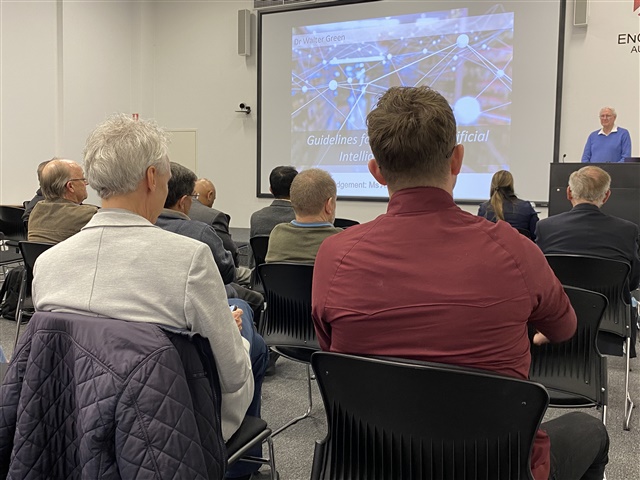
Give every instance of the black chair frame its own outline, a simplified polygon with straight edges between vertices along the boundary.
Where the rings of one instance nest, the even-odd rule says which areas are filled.
[[[531,353],[530,380],[540,383],[546,387],[550,396],[549,406],[559,408],[580,408],[595,407],[601,410],[603,424],[606,424],[608,393],[607,360],[600,353],[597,347],[597,335],[603,314],[608,304],[607,298],[602,294],[574,287],[564,286],[565,291],[571,302],[577,317],[577,329],[573,337],[565,342],[547,344],[539,346],[531,345]]]
[[[240,427],[229,440],[226,444],[228,457],[227,468],[240,461],[269,466],[271,480],[277,480],[278,476],[275,463],[275,459],[272,438],[272,431],[267,427],[267,423],[262,419],[255,417],[246,416]],[[267,443],[269,453],[267,458],[251,456],[246,454],[255,444]]]
[[[261,333],[267,345],[275,352],[291,360],[304,363],[307,369],[308,408],[304,414],[296,417],[274,431],[272,436],[276,436],[288,427],[309,416],[313,408],[311,384],[311,355],[320,348],[317,339],[311,316],[311,292],[313,272],[313,265],[277,262],[264,264],[257,266],[265,291],[266,306],[261,327]]]
[[[312,363],[326,410],[328,429],[326,439],[316,443],[311,480],[349,479],[354,480],[384,480],[393,478],[431,480],[460,480],[531,479],[530,456],[534,439],[549,401],[545,388],[540,384],[486,372],[430,363],[353,356],[319,351],[312,356]]]
[[[547,261],[560,281],[564,285],[577,287],[603,294],[609,302],[600,325],[600,331],[609,338],[619,337],[624,346],[623,354],[626,358],[624,411],[623,430],[630,430],[630,420],[635,405],[631,398],[629,390],[632,316],[631,310],[629,285],[628,281],[630,270],[630,264],[621,261],[585,255],[551,254],[546,254]]]

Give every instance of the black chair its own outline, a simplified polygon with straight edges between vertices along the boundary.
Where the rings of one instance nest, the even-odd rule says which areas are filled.
[[[334,227],[346,229],[346,228],[361,224],[357,221],[343,218],[335,218],[334,223]]]
[[[31,295],[31,288],[33,280],[33,268],[38,257],[45,251],[52,247],[55,244],[24,241],[20,241],[19,244],[20,251],[24,262],[25,272],[23,273],[18,301],[18,305],[16,311],[16,332],[14,344],[14,352],[18,342],[20,327],[25,316],[30,318],[34,312],[34,308]]]
[[[243,421],[240,427],[226,443],[228,458],[227,469],[238,461],[269,465],[270,471],[270,479],[277,480],[278,476],[276,469],[273,445],[271,431],[268,427],[266,422],[260,418],[256,417],[246,416]],[[269,454],[267,458],[257,457],[246,455],[246,452],[255,445],[267,442]]]
[[[252,273],[251,282],[251,288],[258,291],[264,292],[261,279],[258,270],[258,266],[265,263],[265,260],[268,249],[269,237],[268,235],[261,235],[250,238],[250,244],[255,264],[255,267]]]
[[[5,240],[16,242],[22,240],[26,240],[26,232],[22,218],[24,212],[24,208],[21,208],[9,206],[0,206],[0,230],[4,235]]]
[[[550,396],[549,406],[561,408],[575,408],[596,407],[601,409],[603,423],[606,424],[606,415],[608,391],[606,358],[601,355],[597,348],[597,336],[602,317],[608,303],[604,295],[579,288],[564,286],[565,291],[576,313],[577,319],[577,329],[575,335],[567,341],[555,344],[551,343],[540,346],[531,345],[531,353],[530,380],[540,383],[546,387]]]
[[[601,322],[598,337],[598,349],[605,354],[626,355],[625,392],[625,402],[623,428],[629,430],[629,425],[634,405],[629,392],[630,357],[633,346],[631,341],[632,335],[632,308],[630,304],[630,295],[628,279],[630,270],[629,264],[620,261],[589,256],[546,254],[547,261],[560,281],[564,285],[577,287],[603,294],[608,299],[608,304]],[[624,349],[620,348],[620,353],[610,352],[608,347],[614,342],[621,346],[624,345]]]
[[[522,235],[530,239],[532,239],[532,235],[530,231],[526,229],[515,227],[518,232]]]
[[[311,372],[310,367],[311,355],[320,348],[317,339],[311,316],[311,292],[313,272],[313,265],[287,263],[266,263],[258,266],[259,274],[262,279],[265,291],[266,307],[261,328],[261,333],[266,343],[272,350],[286,358],[306,364],[307,368],[308,406],[306,413],[293,419],[273,432],[274,437],[286,428],[309,416],[312,409]]]
[[[426,480],[460,480],[531,479],[530,456],[533,441],[547,406],[549,397],[544,387],[536,383],[479,371],[443,365],[398,360],[366,358],[318,351],[311,358],[327,414],[328,433],[325,439],[316,443],[311,480],[351,479],[356,480],[415,479]]]

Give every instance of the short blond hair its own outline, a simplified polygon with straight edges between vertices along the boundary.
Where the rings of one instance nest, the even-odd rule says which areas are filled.
[[[295,213],[302,216],[315,215],[321,212],[324,207],[325,202],[330,198],[335,198],[337,194],[337,187],[335,182],[329,173],[324,170],[316,168],[311,168],[298,173],[295,177],[291,185],[290,194],[290,199]]]
[[[610,175],[605,171],[599,167],[593,166],[586,166],[572,173],[569,179],[569,188],[574,199],[579,200],[584,200],[590,202],[599,202],[603,201],[605,196],[610,189],[611,179]]]

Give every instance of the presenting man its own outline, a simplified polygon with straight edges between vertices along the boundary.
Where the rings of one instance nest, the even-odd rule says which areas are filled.
[[[631,156],[631,140],[628,130],[615,125],[615,121],[617,117],[616,111],[610,107],[605,107],[600,110],[599,118],[602,128],[591,133],[588,138],[585,146],[582,158],[582,163],[608,163],[623,162],[625,158]]]
[[[313,282],[312,313],[321,349],[344,353],[388,356],[438,362],[483,369],[526,380],[530,364],[528,326],[536,328],[535,343],[565,341],[575,333],[576,316],[561,286],[537,247],[505,222],[493,223],[465,212],[456,206],[451,195],[463,162],[464,147],[456,144],[456,123],[450,106],[440,94],[426,87],[392,87],[380,99],[375,109],[366,117],[373,159],[369,162],[369,171],[378,182],[388,187],[390,198],[387,213],[368,223],[352,227],[323,241],[316,259]],[[608,436],[602,422],[584,413],[572,413],[543,424],[537,435],[531,457],[532,474],[536,480],[577,478],[601,480],[608,457]]]
[[[28,241],[51,243],[58,243],[79,232],[97,212],[96,206],[80,204],[87,198],[86,180],[81,166],[71,160],[63,159],[53,159],[44,166],[41,177],[41,187],[45,200],[37,203],[29,216],[28,233]]]
[[[276,262],[314,263],[318,249],[326,238],[342,231],[342,229],[332,226],[335,219],[337,189],[336,184],[329,173],[321,169],[313,168],[299,173],[294,179],[291,185],[291,200],[296,218],[289,223],[283,223],[275,226],[270,235],[268,250],[265,259],[267,263]]]

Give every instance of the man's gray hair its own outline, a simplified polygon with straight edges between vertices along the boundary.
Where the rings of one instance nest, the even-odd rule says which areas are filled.
[[[154,122],[142,120],[135,120],[124,114],[118,114],[109,118],[92,132],[87,140],[84,152],[85,174],[89,185],[104,199],[134,192],[150,167],[155,166],[161,174],[170,171],[168,155],[168,135]]]
[[[295,213],[302,216],[315,215],[321,212],[326,201],[337,196],[337,188],[335,182],[329,173],[324,170],[316,168],[311,168],[298,173],[293,180],[290,191],[290,199]]]
[[[617,114],[615,109],[612,107],[606,106],[602,108],[601,108],[599,113],[602,114],[603,111],[608,110],[610,111],[613,116],[617,118]]]
[[[599,203],[603,201],[606,194],[610,190],[611,179],[610,175],[605,171],[599,167],[593,166],[586,166],[572,173],[569,179],[569,185],[573,198],[577,200],[584,200],[590,202],[595,202]]]
[[[48,162],[42,170],[40,181],[42,193],[46,200],[54,200],[63,198],[66,192],[66,185],[72,178],[72,174],[70,166],[73,162],[63,159],[55,159]]]

